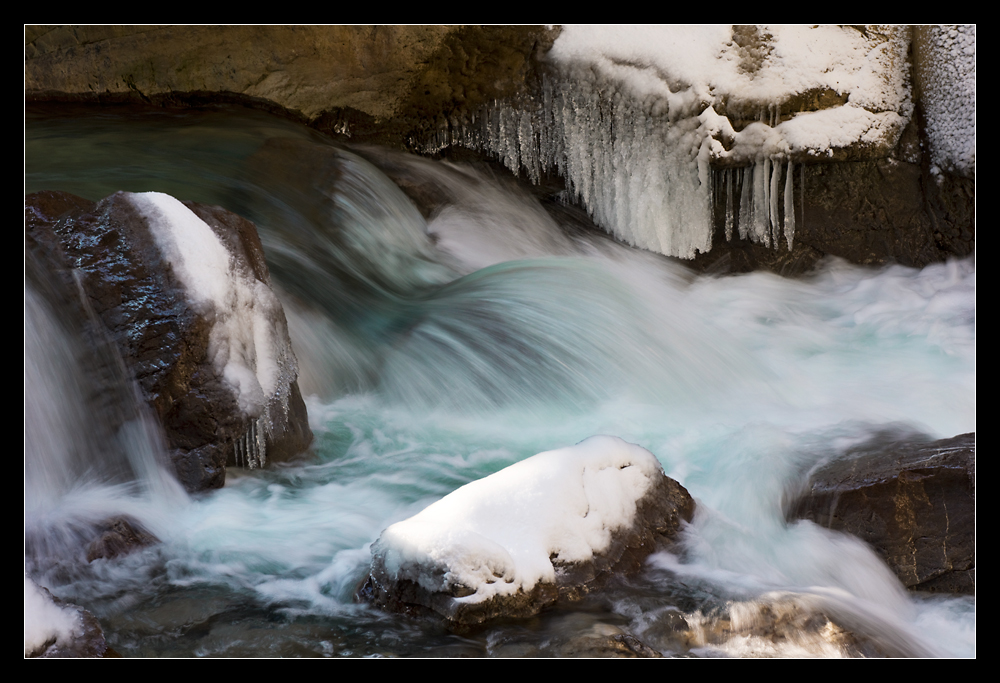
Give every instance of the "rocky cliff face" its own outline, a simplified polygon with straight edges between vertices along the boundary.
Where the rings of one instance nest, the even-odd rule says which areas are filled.
[[[541,27],[376,26],[28,26],[26,30],[26,98],[105,102],[199,103],[234,100],[294,115],[333,135],[394,144],[429,134],[433,128],[493,100],[523,92],[539,51],[552,44],[553,34]]]
[[[897,262],[917,266],[974,250],[974,182],[975,27],[821,27],[812,34],[790,38],[787,31],[761,26],[736,26],[720,37],[720,52],[706,61],[718,74],[680,62],[654,45],[647,56],[638,37],[601,47],[600,40],[538,27],[27,27],[26,28],[26,97],[30,100],[140,101],[158,103],[200,103],[233,99],[293,115],[343,140],[377,142],[431,153],[462,145],[488,153],[534,181],[556,169],[570,187],[560,198],[578,200],[604,229],[637,246],[694,259],[696,267],[735,271],[766,267],[785,272],[799,272],[827,253],[859,263]],[[627,139],[638,150],[657,148],[656,138],[630,130],[636,126],[658,126],[659,117],[674,126],[661,142],[675,145],[679,121],[691,120],[698,135],[694,176],[673,181],[673,204],[690,195],[705,208],[697,234],[678,237],[689,226],[648,225],[641,192],[630,199],[614,178],[645,178],[641,160],[622,157],[623,170],[612,172],[603,150],[620,154]],[[790,70],[788,52],[796,44],[811,46],[807,53],[828,53],[837,64]],[[587,100],[579,121],[550,108],[562,98],[568,103]],[[841,52],[858,62],[844,71]],[[600,86],[581,94],[577,82]]]

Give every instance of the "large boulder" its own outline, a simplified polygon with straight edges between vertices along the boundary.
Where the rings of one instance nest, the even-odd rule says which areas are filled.
[[[789,508],[788,519],[807,519],[828,528],[853,534],[871,545],[908,588],[926,591],[975,593],[975,433],[923,443],[910,440],[875,444],[859,449],[813,473],[804,492]]]
[[[164,429],[173,466],[180,481],[190,492],[223,486],[227,464],[253,467],[301,453],[311,441],[303,402],[297,386],[297,364],[290,345],[284,313],[273,291],[254,224],[219,208],[181,202],[165,195],[118,193],[96,203],[60,191],[31,194],[25,199],[26,243],[29,254],[29,279],[45,280],[60,295],[62,310],[74,312],[91,340],[108,337]]]
[[[360,594],[383,608],[405,612],[435,611],[454,625],[469,626],[494,618],[531,616],[560,600],[576,600],[596,588],[610,575],[637,570],[660,541],[673,539],[694,513],[694,501],[681,485],[666,476],[655,457],[647,450],[612,436],[594,436],[573,447],[538,454],[488,477],[469,483],[411,518],[388,527],[374,545],[371,573]]]

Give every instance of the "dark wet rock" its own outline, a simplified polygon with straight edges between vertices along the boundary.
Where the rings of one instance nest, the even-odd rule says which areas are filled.
[[[527,630],[501,626],[487,636],[488,655],[493,657],[510,658],[543,657],[578,658],[660,658],[661,654],[621,627],[606,620],[583,613],[561,616],[544,628]]]
[[[305,450],[312,438],[305,419],[305,408],[293,377],[285,391],[288,411],[276,411],[275,427],[266,434],[258,434],[258,418],[241,410],[233,391],[207,357],[212,322],[195,308],[166,258],[160,253],[147,222],[126,193],[117,193],[96,203],[62,192],[40,192],[25,197],[26,244],[33,279],[45,279],[50,291],[57,291],[61,309],[72,312],[92,344],[107,342],[114,348],[127,374],[134,378],[144,399],[164,429],[172,463],[180,482],[190,491],[222,487],[227,463],[237,464],[237,455],[247,451],[248,434],[256,441],[265,440],[269,457],[283,459]],[[257,232],[252,223],[218,208],[188,203],[188,207],[207,223],[228,249],[238,268],[247,269],[258,282],[270,283]]]
[[[822,526],[852,534],[862,539],[875,550],[908,588],[927,591],[975,593],[975,433],[970,433],[938,441],[915,442],[911,439],[886,443],[878,442],[858,449],[824,467],[810,476],[806,491],[790,506],[787,515],[789,519],[808,519]]]
[[[157,538],[136,521],[125,517],[117,517],[105,521],[100,527],[100,535],[87,546],[86,560],[92,562],[97,559],[110,559],[128,554],[134,551],[159,542]]]
[[[593,658],[659,658],[663,656],[631,634],[627,633],[616,627],[608,625],[597,625],[588,632],[581,633],[556,649],[555,656],[562,657]]]
[[[915,267],[973,254],[975,246],[975,180],[945,172],[932,173],[927,155],[920,155],[919,111],[897,146],[886,158],[805,164],[795,169],[795,234],[791,251],[784,240],[778,240],[773,248],[739,237],[739,215],[734,216],[731,240],[726,238],[726,193],[717,192],[714,206],[715,226],[711,251],[697,255],[692,263],[698,270],[720,272],[748,272],[762,267],[786,276],[808,272],[824,255],[834,255],[856,264],[879,265],[894,263]],[[725,171],[716,172],[716,184],[721,187]],[[916,159],[907,151],[911,146],[918,148]]]

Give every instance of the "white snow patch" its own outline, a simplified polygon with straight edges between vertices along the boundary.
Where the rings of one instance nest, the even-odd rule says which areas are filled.
[[[760,25],[753,30],[761,40],[760,48],[741,47],[732,26],[565,26],[547,56],[559,66],[585,66],[627,86],[634,99],[667,96],[671,110],[688,103],[695,110],[675,113],[674,117],[696,115],[710,105],[717,105],[724,100],[740,104],[755,103],[765,107],[806,91],[827,89],[848,95],[851,104],[875,111],[901,111],[907,108],[909,93],[906,75],[905,53],[909,38],[906,27],[866,27],[864,32],[852,27]],[[694,96],[680,96],[687,90]]]
[[[36,652],[50,641],[67,642],[77,635],[82,627],[79,610],[57,605],[49,595],[25,575],[24,580],[24,652],[25,656]]]
[[[532,588],[538,581],[555,582],[555,571],[551,557],[566,563],[588,561],[609,547],[613,533],[634,523],[637,505],[663,470],[651,452],[613,436],[593,436],[572,447],[541,453],[460,488],[409,519],[392,525],[382,533],[375,550],[382,558],[385,570],[398,579],[411,579],[430,592],[447,591],[458,584],[476,591],[460,600],[474,603]]]

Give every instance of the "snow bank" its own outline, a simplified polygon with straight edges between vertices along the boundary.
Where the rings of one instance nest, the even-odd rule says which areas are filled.
[[[256,419],[247,438],[256,441],[246,451],[257,454],[250,462],[251,466],[264,463],[254,461],[258,455],[262,461],[265,432],[269,433],[278,422],[279,412],[287,414],[290,384],[297,373],[297,365],[289,343],[284,315],[280,303],[267,283],[257,280],[247,265],[239,266],[212,228],[178,200],[166,194],[152,192],[128,195],[133,206],[148,220],[151,232],[163,256],[168,260],[198,313],[212,321],[209,343],[210,360],[220,375],[231,388],[243,413]]]
[[[444,600],[427,599],[421,602],[452,618],[466,606],[498,599],[523,597],[543,584],[556,586],[563,568],[592,562],[611,548],[616,536],[638,524],[645,498],[659,496],[664,479],[683,491],[682,487],[666,478],[656,458],[647,450],[612,436],[594,436],[572,447],[541,453],[485,478],[465,485],[411,518],[388,527],[373,547],[373,581],[383,587],[411,584],[417,593],[443,596]]]
[[[797,26],[764,25],[735,27],[725,26],[566,26],[547,57],[568,75],[583,68],[597,73],[636,102],[659,100],[671,123],[710,110],[725,112],[733,125],[738,119],[757,118],[770,132],[741,135],[727,128],[727,145],[711,145],[711,157],[750,161],[766,156],[774,160],[794,152],[822,156],[860,141],[894,144],[912,111],[906,52],[910,41],[907,27]],[[798,102],[805,95],[817,96],[837,94],[844,101],[837,106]],[[717,123],[699,131],[712,136],[723,132]],[[781,112],[781,106],[789,104],[806,110]]]

